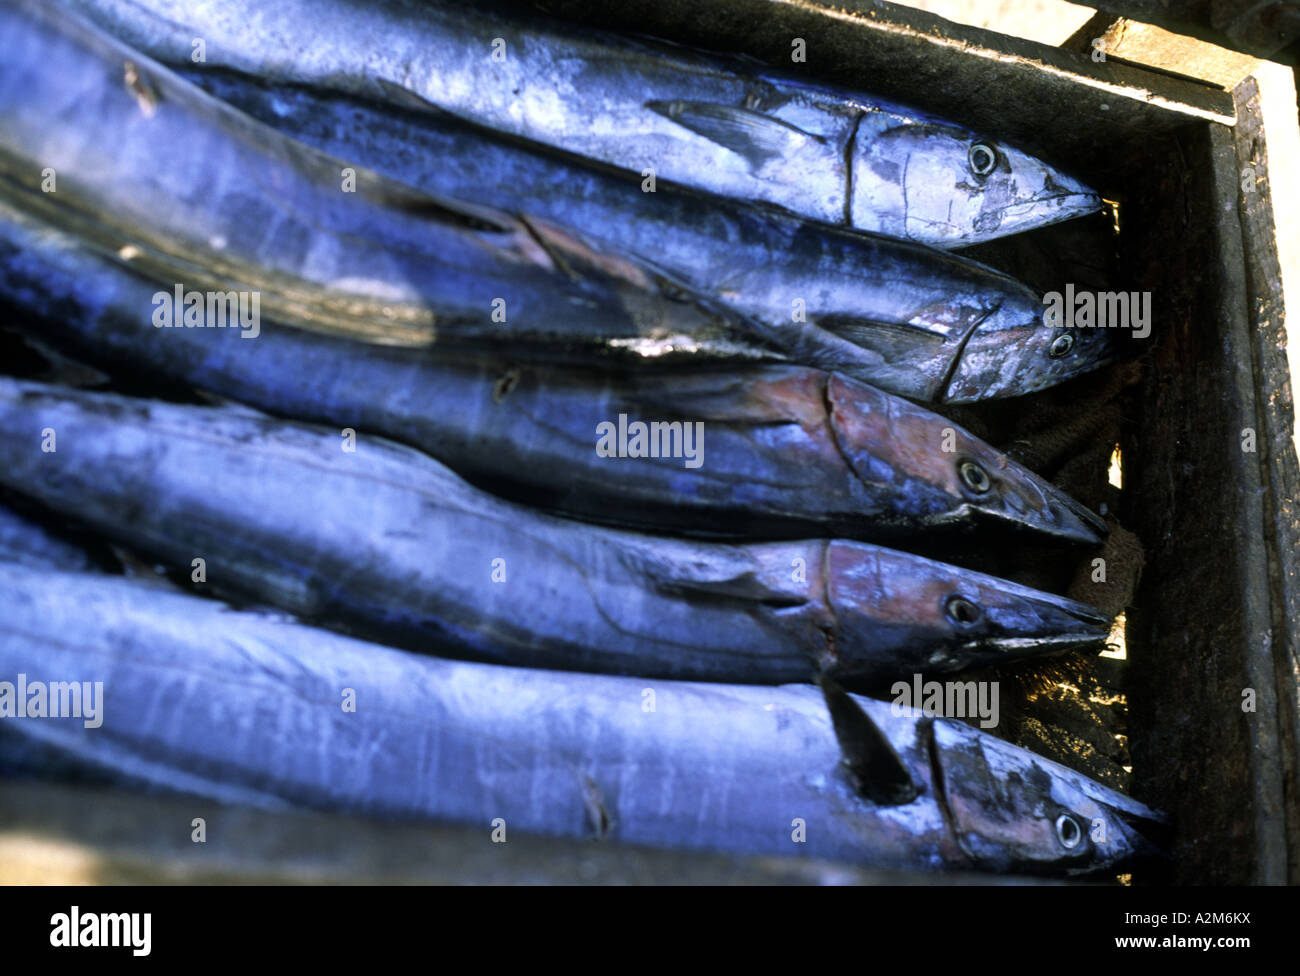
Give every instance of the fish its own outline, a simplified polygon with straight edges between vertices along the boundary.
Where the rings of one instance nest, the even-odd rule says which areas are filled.
[[[54,13],[19,2],[0,11],[0,36],[11,49],[32,51],[30,59],[4,64],[0,77],[0,191],[49,223],[75,234],[105,256],[175,284],[182,294],[221,300],[212,308],[194,307],[194,316],[238,316],[252,338],[262,314],[317,331],[375,343],[426,349],[432,345],[511,350],[517,357],[575,362],[796,362],[888,384],[905,383],[955,401],[1033,391],[1110,360],[1117,342],[1107,330],[1062,330],[1043,326],[1027,291],[981,270],[973,280],[941,271],[939,285],[921,285],[902,300],[925,305],[903,327],[867,322],[850,312],[822,315],[820,323],[761,324],[744,308],[701,295],[673,273],[541,217],[452,202],[322,153],[255,120],[73,19],[41,23]],[[178,323],[183,309],[159,306],[154,314]],[[168,145],[169,167],[152,163],[159,144]],[[819,295],[818,266],[809,269],[804,283]],[[751,253],[754,265],[781,263]],[[773,313],[783,298],[765,299]]]
[[[858,232],[728,200],[665,182],[653,194],[640,192],[638,178],[487,130],[444,113],[421,110],[428,105],[401,88],[390,103],[302,85],[276,84],[209,66],[175,65],[178,74],[246,114],[319,150],[448,200],[486,200],[512,213],[529,213],[574,230],[620,252],[648,257],[676,279],[754,324],[766,346],[783,350],[791,361],[843,373],[887,391],[921,401],[960,403],[1032,393],[1107,365],[1121,356],[1120,342],[1111,330],[1045,326],[1043,299],[1019,281],[975,261],[906,240]]]
[[[743,326],[651,267],[600,248],[547,221],[517,219],[501,211],[442,200],[326,156],[253,121],[60,8],[27,0],[0,6],[0,41],[10,53],[0,65],[0,185],[6,194],[114,260],[140,268],[218,305],[154,309],[159,322],[181,326],[183,315],[235,318],[251,339],[263,314],[322,332],[419,349],[433,344],[510,348],[543,358],[584,361],[669,354],[779,360],[779,353],[757,349]]]
[[[0,678],[30,687],[58,682],[102,682],[100,725],[73,716],[0,722],[0,765],[12,775],[91,775],[111,783],[275,810],[316,809],[402,821],[446,821],[479,826],[485,844],[522,832],[670,848],[786,855],[921,871],[968,870],[1077,877],[1115,872],[1160,855],[1166,816],[1087,777],[955,720],[849,694],[834,684],[763,687],[592,675],[451,661],[415,655],[189,595],[147,590],[123,579],[74,573],[22,572],[0,564],[0,601],[15,611],[0,618]]]
[[[0,298],[14,310],[10,320],[35,341],[118,371],[191,386],[270,413],[379,434],[427,453],[471,482],[518,501],[590,520],[653,531],[754,538],[829,536],[878,541],[974,533],[1001,540],[1008,531],[1049,542],[1096,546],[1108,532],[1104,522],[1068,495],[938,414],[838,374],[778,363],[695,369],[596,369],[483,356],[461,357],[441,350],[413,358],[409,349],[361,343],[263,320],[256,340],[246,342],[237,331],[208,328],[157,329],[149,320],[155,296],[171,288],[84,247],[78,238],[27,216],[0,194]]]
[[[97,567],[84,549],[59,537],[42,526],[0,502],[0,562],[35,568],[90,572]]]
[[[1101,648],[1109,619],[1087,605],[996,578],[872,544],[840,539],[723,543],[636,533],[550,516],[474,488],[428,455],[379,438],[275,420],[245,407],[181,405],[0,378],[0,484],[171,567],[190,571],[195,585],[230,592],[397,647],[523,666],[752,683],[807,681],[821,673],[867,683],[922,672],[940,673],[1055,652]]]
[[[948,248],[969,245],[1100,210],[1101,198],[1085,184],[1015,146],[959,124],[864,93],[809,81],[744,59],[715,55],[648,39],[577,28],[552,19],[432,0],[332,0],[328,4],[290,0],[272,6],[204,0],[74,0],[71,6],[160,60],[235,69],[273,81],[303,82],[355,93],[373,92],[384,82],[407,89],[447,114],[655,179],[678,182],[713,194],[768,204],[807,218]]]

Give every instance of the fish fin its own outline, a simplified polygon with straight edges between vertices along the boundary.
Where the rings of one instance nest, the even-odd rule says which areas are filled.
[[[434,114],[446,117],[455,117],[452,113],[425,98],[412,90],[381,77],[371,77],[376,89],[383,100],[398,107],[415,112]]]
[[[904,805],[913,801],[921,791],[907,767],[888,739],[866,712],[837,682],[823,674],[817,678],[830,713],[836,736],[843,754],[842,762],[849,772],[859,793],[876,804],[888,806]]]
[[[31,377],[47,384],[82,389],[103,387],[111,380],[109,374],[95,366],[69,357],[54,346],[33,335],[13,333],[19,343],[25,346],[46,364],[46,368]]]
[[[918,324],[872,320],[849,315],[831,314],[816,317],[816,324],[819,328],[881,356],[885,363],[899,363],[915,355],[919,349],[927,357],[944,342],[948,341],[948,337],[931,328]]]
[[[620,388],[620,407],[637,416],[664,415],[670,418],[711,423],[743,424],[749,426],[784,425],[800,421],[798,409],[812,401],[795,397],[785,400],[769,395],[767,386],[756,383],[742,371],[727,372],[712,370],[695,374],[684,372],[676,376],[671,384],[662,384],[654,374],[634,377]],[[774,368],[767,375],[775,374]],[[802,374],[794,373],[796,379]]]
[[[664,578],[658,581],[660,592],[676,594],[691,602],[693,598],[710,603],[725,602],[734,600],[780,610],[804,606],[808,601],[805,595],[790,592],[771,586],[756,572],[744,572],[727,578],[703,579]]]
[[[389,179],[379,179],[366,186],[366,194],[388,206],[418,218],[430,220],[472,232],[502,235],[519,232],[519,224],[506,213],[484,205],[450,200]]]
[[[616,823],[602,792],[597,783],[588,775],[584,774],[582,778],[582,795],[590,826],[595,840],[604,840],[610,835]]]
[[[800,607],[809,603],[805,585],[784,585],[789,574],[784,572],[769,572],[770,567],[745,556],[723,551],[686,562],[676,558],[662,559],[651,550],[639,568],[660,592],[676,594],[689,602],[720,603],[735,601],[778,609]]]
[[[264,420],[269,415],[242,402],[198,388],[194,388],[193,392],[195,399],[205,406],[219,409],[228,413],[233,413]]]
[[[150,561],[133,550],[114,542],[107,542],[108,549],[121,568],[122,575],[141,585],[177,591],[179,589],[166,577],[166,568]]]
[[[715,103],[654,100],[645,103],[648,108],[676,123],[743,157],[755,171],[771,160],[787,156],[791,138],[824,142],[822,138],[781,120],[757,111]]]
[[[57,363],[46,373],[39,377],[42,381],[68,387],[84,389],[96,389],[106,386],[110,379],[109,375],[93,366],[69,360],[64,360]]]

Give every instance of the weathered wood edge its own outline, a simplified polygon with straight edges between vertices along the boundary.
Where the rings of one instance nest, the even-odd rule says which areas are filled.
[[[1249,302],[1250,332],[1253,341],[1254,389],[1259,423],[1257,443],[1263,483],[1264,539],[1268,552],[1273,635],[1274,679],[1277,685],[1278,729],[1278,761],[1282,776],[1283,804],[1278,813],[1287,837],[1287,881],[1300,883],[1300,506],[1300,468],[1295,451],[1293,387],[1288,365],[1285,307],[1270,191],[1270,171],[1258,89],[1255,78],[1247,78],[1235,90],[1240,125],[1233,131],[1239,177],[1238,200]]]
[[[1156,26],[1106,13],[1097,13],[1060,45],[1062,49],[1091,54],[1095,42],[1100,41],[1106,59],[1188,79],[1223,89],[1231,89],[1253,73],[1260,60],[1259,56],[1235,51]]]
[[[1198,38],[1222,47],[1292,64],[1296,63],[1295,43],[1300,39],[1300,4],[1290,0],[1241,4],[1235,16],[1224,16],[1235,6],[1211,0],[1094,0],[1090,5],[1100,10],[1163,27],[1173,32]],[[1292,52],[1279,58],[1279,53],[1290,45]]]
[[[1250,747],[1244,759],[1251,768],[1248,818],[1252,828],[1254,861],[1242,878],[1252,883],[1273,884],[1286,882],[1287,846],[1283,821],[1284,797],[1279,719],[1279,692],[1273,655],[1278,636],[1275,629],[1273,562],[1271,558],[1267,474],[1259,454],[1246,451],[1241,438],[1222,446],[1229,454],[1228,467],[1236,477],[1242,521],[1236,576],[1243,621],[1242,645],[1238,650],[1246,689],[1254,690],[1254,711],[1247,714],[1247,735]],[[1219,247],[1218,280],[1230,387],[1224,392],[1244,438],[1247,427],[1266,435],[1269,420],[1257,397],[1254,325],[1247,274],[1248,249],[1259,242],[1244,237],[1239,205],[1240,181],[1236,147],[1232,131],[1222,126],[1210,126],[1214,195],[1209,202]]]

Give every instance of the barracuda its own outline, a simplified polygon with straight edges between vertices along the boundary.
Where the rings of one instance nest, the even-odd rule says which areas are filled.
[[[456,821],[479,826],[488,845],[494,828],[661,846],[828,858],[884,867],[1081,875],[1120,868],[1155,851],[1164,816],[1086,777],[962,724],[846,694],[828,683],[824,694],[811,686],[752,687],[610,677],[443,661],[404,653],[193,597],[142,589],[126,581],[84,575],[22,572],[0,565],[0,602],[13,611],[0,618],[0,675],[25,674],[29,681],[103,681],[102,727],[71,719],[0,722],[0,768],[42,775],[82,771],[117,782],[272,808],[305,807],[408,820]]]
[[[9,53],[0,66],[0,185],[50,222],[73,233],[101,252],[191,291],[257,293],[261,313],[319,330],[382,343],[416,346],[466,343],[533,351],[537,356],[586,359],[684,350],[693,355],[780,359],[735,334],[736,319],[704,305],[655,269],[592,246],[546,221],[517,219],[497,210],[450,203],[326,156],[244,116],[55,6],[15,0],[0,6],[0,42]]]
[[[772,365],[700,370],[595,370],[485,358],[463,359],[444,353],[414,356],[410,350],[353,342],[265,322],[252,342],[229,330],[155,327],[151,322],[154,296],[164,285],[84,248],[76,238],[26,217],[0,196],[0,290],[29,334],[83,359],[184,383],[281,415],[374,432],[422,450],[470,480],[528,504],[548,506],[587,519],[663,531],[758,537],[829,535],[878,540],[988,528],[1010,529],[1070,543],[1098,544],[1106,524],[1067,495],[938,415],[844,377],[799,367]],[[597,452],[602,425],[676,423],[681,450],[637,457],[605,458]],[[695,460],[685,457],[685,432],[701,431]]]
[[[1100,199],[1089,188],[1031,155],[966,128],[859,92],[812,84],[747,62],[698,53],[677,46],[574,29],[552,20],[494,13],[490,7],[409,0],[253,3],[194,0],[76,0],[71,4],[158,58],[179,62],[192,59],[195,37],[204,40],[206,62],[275,80],[304,81],[364,93],[383,81],[405,87],[442,110],[496,129],[640,173],[645,171],[713,193],[774,204],[802,216],[943,246],[961,246],[1037,227],[1099,209]]]
[[[755,322],[765,342],[799,362],[835,370],[912,399],[960,403],[1039,390],[1099,367],[1119,356],[1121,342],[1106,330],[1045,327],[1042,300],[1024,285],[983,265],[921,245],[873,234],[856,233],[662,183],[653,194],[640,192],[639,178],[560,155],[423,108],[411,95],[398,99],[412,108],[295,85],[275,84],[207,66],[176,66],[182,76],[253,117],[323,151],[438,196],[464,200],[489,200],[505,210],[534,214],[580,232],[619,251],[645,256],[696,291]]]
[[[208,584],[401,646],[520,665],[758,683],[810,680],[818,672],[869,681],[990,664],[1028,655],[1101,646],[1109,621],[1093,608],[1000,579],[872,545],[838,539],[725,545],[642,535],[549,517],[478,491],[423,454],[382,440],[362,438],[351,452],[338,432],[271,420],[244,408],[189,407],[0,380],[0,483],[176,567],[204,559]],[[40,431],[56,431],[57,451],[41,451]]]
[[[53,22],[56,11],[19,2],[0,10],[0,43],[30,56],[8,59],[0,70],[0,186],[43,219],[68,230],[113,260],[138,267],[184,292],[250,295],[266,315],[319,331],[391,345],[509,348],[516,357],[589,362],[619,360],[790,361],[836,370],[931,398],[961,401],[1037,390],[1109,360],[1117,340],[1101,330],[1072,330],[1065,356],[1057,332],[1041,325],[1028,292],[999,275],[931,256],[938,278],[931,282],[883,241],[877,265],[889,288],[863,288],[859,313],[841,311],[854,295],[832,294],[833,275],[819,285],[815,275],[856,260],[866,245],[829,232],[826,260],[800,265],[814,322],[779,324],[757,316],[782,304],[777,283],[750,282],[749,295],[715,290],[703,298],[673,273],[541,217],[452,202],[333,158],[264,126],[72,18]],[[798,236],[797,222],[755,217],[740,220],[765,239]],[[159,144],[170,147],[167,167],[154,162]],[[702,264],[679,251],[674,267]],[[750,267],[782,262],[753,257]]]

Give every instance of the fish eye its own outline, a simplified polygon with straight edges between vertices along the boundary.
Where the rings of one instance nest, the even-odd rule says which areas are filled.
[[[1084,836],[1083,828],[1075,817],[1070,814],[1061,814],[1055,822],[1056,835],[1061,845],[1068,850],[1072,850],[1076,848],[1082,843]]]
[[[980,608],[973,602],[959,595],[955,595],[948,598],[945,604],[945,611],[948,617],[953,623],[963,626],[968,626],[977,623],[981,616]]]
[[[970,490],[978,494],[984,494],[992,488],[992,481],[986,470],[979,464],[970,460],[964,460],[959,465],[958,471],[962,482]]]
[[[991,145],[981,142],[976,142],[971,145],[968,152],[968,162],[971,170],[976,176],[984,177],[992,173],[997,164],[997,152]]]
[[[1050,358],[1060,358],[1068,354],[1071,350],[1074,344],[1074,337],[1069,333],[1062,333],[1054,338],[1051,343],[1048,350]]]

